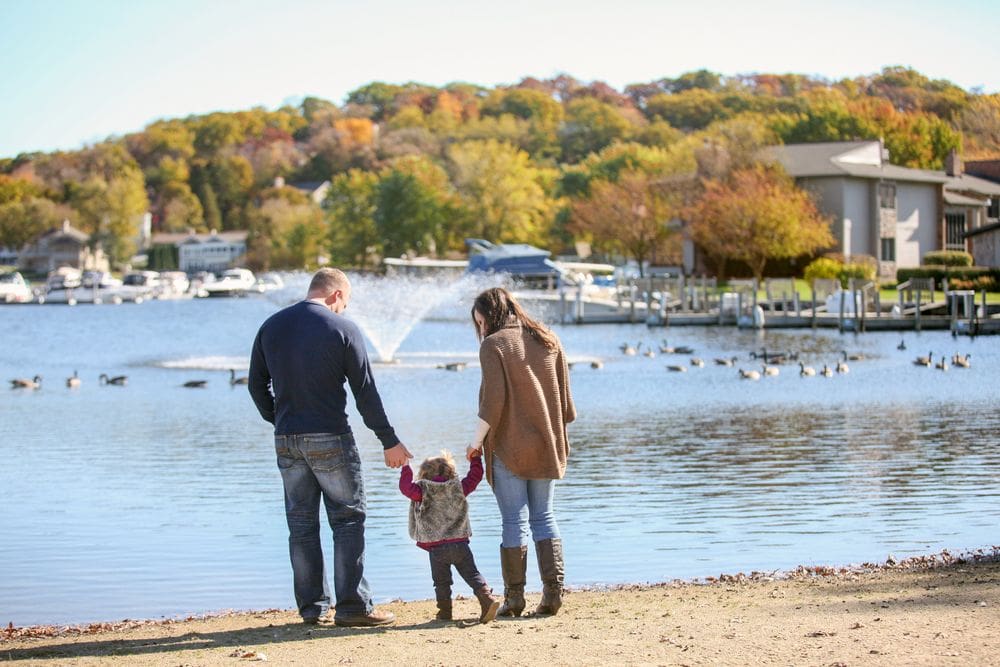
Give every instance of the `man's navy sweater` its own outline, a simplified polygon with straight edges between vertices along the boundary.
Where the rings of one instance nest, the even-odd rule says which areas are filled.
[[[347,420],[345,382],[349,383],[365,425],[373,430],[386,450],[399,442],[387,418],[375,384],[363,337],[356,324],[318,303],[306,300],[282,309],[264,322],[255,339],[250,360],[249,391],[262,417],[274,425],[276,435],[315,433],[342,434],[352,432]]]

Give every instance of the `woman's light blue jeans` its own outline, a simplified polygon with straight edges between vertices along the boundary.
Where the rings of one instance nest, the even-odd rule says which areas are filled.
[[[501,515],[502,523],[502,547],[509,548],[528,544],[529,530],[533,541],[560,538],[560,533],[554,516],[553,503],[555,480],[550,479],[534,480],[522,479],[512,473],[497,456],[493,456],[492,463],[493,489]]]

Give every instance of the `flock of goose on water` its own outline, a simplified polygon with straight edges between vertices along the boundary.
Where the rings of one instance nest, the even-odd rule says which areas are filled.
[[[862,361],[868,358],[862,353],[851,353],[842,349],[840,356],[832,366],[825,363],[819,370],[800,361],[798,352],[769,352],[765,347],[758,351],[751,351],[748,358],[760,363],[760,370],[741,368],[737,356],[712,358],[714,365],[725,367],[736,367],[741,379],[756,380],[766,377],[780,375],[780,365],[797,363],[799,367],[798,374],[802,377],[818,376],[828,377],[850,373],[849,361]],[[971,369],[971,354],[955,354],[949,359],[942,354],[935,358],[932,352],[925,356],[917,356],[912,363],[919,366],[932,367],[946,372],[950,367]],[[621,353],[627,356],[635,356],[640,355],[655,359],[657,351],[652,347],[640,341],[634,345],[627,342],[619,346]],[[707,365],[704,359],[697,357],[690,357],[689,364],[667,364],[666,369],[672,372],[687,372],[689,368],[703,368]],[[664,339],[659,347],[659,354],[689,355],[694,353],[693,349],[687,346],[671,346]],[[898,350],[903,351],[907,350],[904,338],[897,346]],[[590,362],[593,368],[601,368],[601,361]]]
[[[36,390],[41,389],[42,379],[41,375],[36,375],[32,378],[17,378],[10,380],[12,389],[19,389]],[[97,380],[100,386],[108,385],[122,387],[127,386],[129,376],[123,375],[110,376],[102,372]],[[229,385],[248,385],[248,376],[237,376],[235,369],[229,369],[230,376]],[[82,386],[82,380],[75,369],[72,375],[65,379],[65,386],[72,389]],[[209,380],[201,379],[187,380],[180,386],[187,388],[204,388]]]

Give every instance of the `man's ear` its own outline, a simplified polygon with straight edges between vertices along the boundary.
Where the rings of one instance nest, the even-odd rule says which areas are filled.
[[[328,306],[332,306],[338,299],[339,290],[335,290],[335,291],[328,295],[324,300],[324,301]]]

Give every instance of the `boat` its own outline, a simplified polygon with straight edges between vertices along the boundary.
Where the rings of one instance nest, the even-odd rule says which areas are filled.
[[[499,273],[508,274],[513,278],[520,281],[554,280],[565,275],[565,270],[549,258],[551,252],[526,244],[495,244],[482,239],[469,238],[464,241],[469,250],[468,273]]]
[[[26,303],[34,300],[34,294],[28,283],[19,272],[14,271],[0,274],[0,303]]]
[[[200,289],[209,297],[235,297],[244,296],[249,293],[256,293],[256,278],[250,270],[241,268],[235,268],[224,271],[216,281],[205,283]]]
[[[159,278],[160,283],[155,295],[156,299],[174,299],[190,297],[191,282],[188,278],[186,273],[182,271],[165,271],[160,273]]]
[[[132,301],[136,303],[141,303],[145,300],[154,298],[161,288],[160,272],[148,270],[128,272],[123,278],[123,285],[118,289],[117,294],[123,301]]]
[[[262,293],[283,289],[285,284],[280,275],[272,273],[267,273],[258,277],[254,286],[255,291]]]

